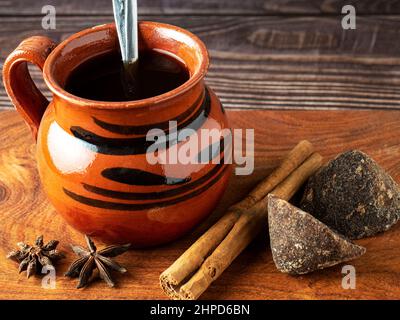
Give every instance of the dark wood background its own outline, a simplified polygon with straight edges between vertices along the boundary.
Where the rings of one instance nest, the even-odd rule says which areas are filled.
[[[289,108],[316,109],[400,109],[400,103],[398,90],[400,66],[400,1],[390,0],[361,0],[357,1],[317,0],[196,0],[192,1],[178,0],[139,0],[140,19],[161,21],[187,28],[203,39],[210,51],[212,62],[207,81],[215,90],[227,108],[245,109],[285,109]],[[112,21],[112,8],[110,0],[60,0],[56,1],[42,0],[0,0],[0,65],[22,39],[32,35],[45,34],[57,41],[61,41],[73,33],[88,27]],[[343,30],[341,26],[341,9],[344,4],[353,4],[357,10],[357,30]],[[57,11],[57,30],[42,30],[42,5],[53,4]],[[3,87],[0,83],[0,108],[12,108]],[[39,71],[32,67],[33,78],[40,82],[40,87],[48,95]]]

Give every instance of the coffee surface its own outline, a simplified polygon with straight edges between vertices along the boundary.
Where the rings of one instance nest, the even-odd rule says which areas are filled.
[[[127,77],[121,59],[120,52],[114,52],[100,55],[84,62],[75,69],[66,81],[65,90],[74,95],[87,99],[101,101],[114,101],[119,102],[124,101],[139,100],[163,94],[176,88],[181,85],[189,79],[189,72],[184,64],[170,54],[152,50],[140,52],[138,62],[133,77]]]

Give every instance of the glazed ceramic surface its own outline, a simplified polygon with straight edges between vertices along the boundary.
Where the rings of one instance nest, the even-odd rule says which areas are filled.
[[[151,164],[145,156],[149,145],[155,143],[145,138],[150,129],[158,128],[174,141],[164,149],[160,147],[157,156],[162,156],[173,147],[178,152],[186,143],[174,140],[175,135],[185,129],[193,129],[197,134],[203,129],[225,130],[229,128],[222,105],[211,89],[204,85],[204,78],[208,65],[208,56],[204,44],[192,34],[174,26],[150,22],[139,22],[140,48],[163,50],[171,53],[184,61],[190,73],[190,79],[179,87],[167,93],[147,99],[127,102],[108,102],[85,100],[66,92],[63,87],[71,71],[84,61],[97,55],[118,49],[118,40],[114,25],[104,25],[85,30],[72,36],[57,46],[47,37],[33,37],[23,41],[7,60],[3,69],[5,87],[13,103],[29,125],[37,141],[37,161],[42,184],[48,197],[58,212],[74,227],[84,233],[114,242],[130,242],[136,246],[147,246],[161,244],[175,239],[187,232],[212,212],[226,188],[231,171],[230,165],[221,160],[217,162],[186,164],[172,162]],[[42,68],[45,81],[53,93],[53,100],[49,103],[35,86],[28,73],[26,62],[31,62]],[[202,147],[198,152],[210,154],[210,159],[218,155],[211,153],[211,144]],[[223,144],[219,143],[218,157],[223,158]],[[174,128],[169,121],[177,121]]]

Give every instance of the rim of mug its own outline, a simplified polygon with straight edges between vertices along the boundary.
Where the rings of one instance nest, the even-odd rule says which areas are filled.
[[[143,99],[123,101],[107,101],[86,99],[70,93],[63,88],[54,77],[51,71],[51,67],[54,61],[65,47],[68,44],[78,38],[88,34],[112,28],[115,29],[115,23],[104,24],[85,29],[70,36],[59,44],[49,55],[45,62],[43,70],[43,75],[45,82],[51,91],[57,96],[75,105],[99,109],[115,109],[136,108],[145,107],[156,104],[163,103],[176,97],[188,91],[204,78],[207,72],[209,65],[209,55],[206,47],[202,40],[188,30],[169,24],[150,21],[139,21],[140,24],[150,25],[154,27],[161,27],[180,32],[192,39],[197,45],[201,52],[201,57],[200,66],[196,72],[192,74],[188,80],[181,85],[163,94]]]

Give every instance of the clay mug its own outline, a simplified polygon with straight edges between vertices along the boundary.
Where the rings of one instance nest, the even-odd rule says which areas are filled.
[[[161,95],[141,100],[122,102],[108,102],[83,99],[64,90],[65,83],[72,71],[83,62],[98,55],[118,50],[118,39],[114,24],[103,25],[84,30],[73,35],[58,45],[47,37],[37,36],[26,39],[10,54],[3,67],[4,84],[10,99],[31,129],[37,142],[36,157],[41,181],[46,194],[55,208],[69,224],[83,233],[116,243],[130,242],[137,247],[157,245],[176,239],[189,231],[212,212],[226,188],[232,167],[223,161],[191,164],[171,163],[150,164],[146,157],[147,148],[146,133],[153,128],[160,128],[168,136],[171,132],[170,120],[177,122],[175,130],[193,129],[196,133],[203,129],[229,129],[228,123],[222,105],[211,89],[205,85],[204,79],[209,63],[206,47],[195,35],[183,29],[165,24],[144,21],[139,23],[139,49],[155,49],[167,51],[183,60],[190,74],[189,80],[171,91]],[[54,97],[50,103],[37,88],[29,75],[27,63],[33,63],[43,70],[43,77]],[[180,149],[185,143],[176,141],[175,146]]]

